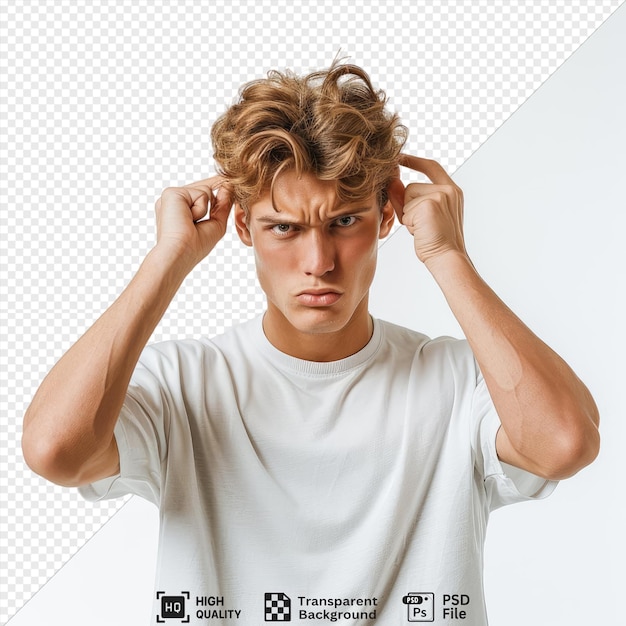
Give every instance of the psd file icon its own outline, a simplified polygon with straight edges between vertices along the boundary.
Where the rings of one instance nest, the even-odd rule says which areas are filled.
[[[434,593],[426,592],[411,592],[402,598],[403,603],[407,605],[407,618],[409,622],[434,622]]]

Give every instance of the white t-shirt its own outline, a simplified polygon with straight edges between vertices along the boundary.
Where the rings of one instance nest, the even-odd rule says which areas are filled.
[[[489,512],[502,505],[547,495],[555,484],[510,467],[505,471],[494,449],[499,420],[467,341],[444,338],[432,340],[419,333],[375,319],[372,340],[358,353],[336,362],[306,362],[277,351],[264,336],[261,316],[212,340],[169,341],[146,347],[135,370],[115,432],[120,454],[121,474],[80,489],[87,499],[111,498],[133,492],[153,502],[160,508],[160,539],[153,623],[228,624],[257,624],[273,621],[319,623],[396,625],[418,621],[483,626],[487,623],[483,593],[483,546]]]

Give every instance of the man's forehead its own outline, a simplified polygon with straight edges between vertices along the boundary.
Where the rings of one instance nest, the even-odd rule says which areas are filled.
[[[255,217],[269,214],[280,215],[316,213],[328,217],[336,214],[341,215],[352,210],[362,210],[372,208],[376,203],[376,194],[370,197],[347,200],[340,198],[337,192],[338,186],[336,180],[322,180],[309,173],[305,173],[300,176],[291,171],[280,175],[277,179],[272,190],[267,189],[256,202],[251,203],[250,207]]]

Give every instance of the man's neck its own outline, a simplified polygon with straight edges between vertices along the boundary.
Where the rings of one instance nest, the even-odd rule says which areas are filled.
[[[365,347],[373,335],[373,321],[367,309],[367,301],[365,306],[363,311],[356,311],[347,324],[337,331],[317,332],[305,332],[294,327],[282,314],[270,308],[266,311],[263,321],[263,329],[267,339],[274,347],[284,353],[299,359],[318,362],[325,362],[336,361],[351,356]]]

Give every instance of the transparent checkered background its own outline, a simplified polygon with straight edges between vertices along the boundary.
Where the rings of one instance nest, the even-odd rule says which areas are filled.
[[[306,71],[327,66],[339,51],[367,69],[410,129],[409,151],[437,159],[453,173],[623,1],[441,1],[407,0],[393,2],[260,0],[255,2],[130,0],[117,2],[65,0],[26,2],[1,0],[1,73],[2,340],[1,351],[2,395],[1,490],[2,591],[0,621],[4,624],[125,502],[85,503],[75,491],[48,484],[27,470],[20,453],[21,420],[25,408],[47,371],[123,289],[154,240],[153,205],[163,188],[207,177],[212,171],[209,133],[213,120],[232,102],[239,85],[273,68]],[[236,241],[232,229],[214,252],[189,277],[151,340],[214,334],[261,311],[265,302],[255,282],[250,252]]]

